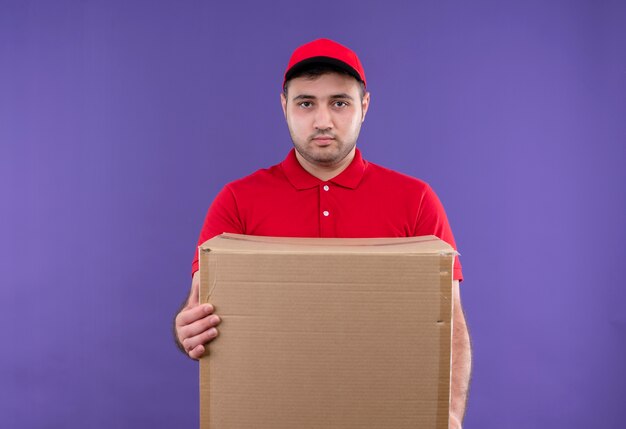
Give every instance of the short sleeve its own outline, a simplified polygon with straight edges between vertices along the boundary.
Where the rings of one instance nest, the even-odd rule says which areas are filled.
[[[227,232],[241,234],[245,233],[242,224],[238,211],[235,195],[227,184],[218,194],[209,208],[206,215],[199,237],[197,245],[198,246],[217,235]],[[198,248],[196,248],[192,265],[192,275],[199,269],[198,262]]]
[[[458,250],[444,209],[442,204],[434,191],[430,186],[426,186],[421,201],[416,221],[415,232],[415,236],[430,235],[434,235],[451,245],[456,250]],[[462,269],[458,254],[454,261],[454,265],[453,280],[463,281]]]

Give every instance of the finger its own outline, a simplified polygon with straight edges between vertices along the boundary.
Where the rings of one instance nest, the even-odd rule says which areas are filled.
[[[200,345],[198,346],[188,353],[191,358],[197,360],[201,358],[205,351],[205,347],[202,345]]]
[[[179,312],[179,313],[176,317],[176,327],[182,327],[188,325],[199,320],[208,315],[213,313],[214,307],[210,304],[204,304],[206,305],[198,306],[191,308],[188,307]]]
[[[212,328],[207,331],[202,332],[198,335],[184,339],[182,342],[184,349],[188,351],[192,351],[194,349],[199,345],[205,344],[211,341],[217,337],[219,333],[216,328]]]
[[[188,299],[188,306],[195,306],[199,304],[199,292],[200,276],[200,272],[196,271],[193,276],[192,279],[192,285],[189,298]]]
[[[222,321],[218,315],[212,314],[194,322],[184,326],[180,327],[179,332],[179,336],[184,339],[198,335],[203,332],[207,331],[211,328],[216,326]]]

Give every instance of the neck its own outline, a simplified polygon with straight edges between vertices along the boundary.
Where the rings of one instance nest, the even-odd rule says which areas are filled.
[[[347,156],[336,164],[328,166],[321,165],[312,163],[303,158],[297,150],[295,151],[296,157],[301,166],[309,173],[315,177],[323,181],[327,181],[335,177],[345,170],[350,164],[354,158],[356,151],[356,147],[354,147],[348,154]]]

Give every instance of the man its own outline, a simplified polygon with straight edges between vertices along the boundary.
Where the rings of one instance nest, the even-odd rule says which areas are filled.
[[[255,235],[305,237],[390,237],[434,235],[456,247],[444,210],[436,195],[426,183],[365,161],[356,147],[356,141],[370,103],[363,68],[356,54],[346,47],[327,39],[319,39],[295,49],[285,72],[281,102],[294,147],[283,162],[226,185],[218,195],[208,211],[199,239],[199,244],[220,233],[227,232]],[[459,281],[463,279],[460,262],[455,257],[453,291],[453,332],[450,428],[459,428],[464,414],[471,367],[470,340],[460,300]],[[178,345],[190,358],[197,359],[202,356],[208,343],[217,337],[220,319],[210,304],[198,305],[198,259],[197,252],[192,267],[193,279],[189,298],[175,319],[175,334]]]

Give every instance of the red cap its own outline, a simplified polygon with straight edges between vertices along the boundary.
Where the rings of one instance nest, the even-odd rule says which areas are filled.
[[[352,75],[366,86],[365,74],[360,61],[355,53],[348,48],[336,42],[329,39],[318,39],[298,47],[293,53],[289,62],[284,76],[283,87],[293,74],[309,64],[321,63],[334,65],[343,69]]]

